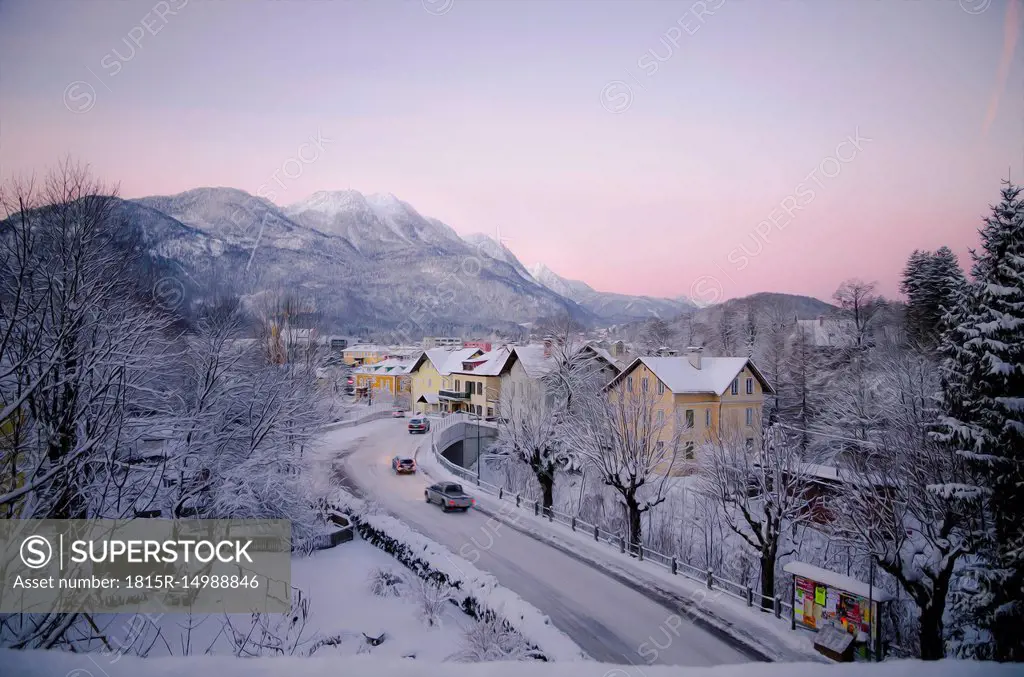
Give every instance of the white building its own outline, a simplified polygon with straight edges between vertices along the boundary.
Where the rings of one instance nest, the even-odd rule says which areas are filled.
[[[422,350],[428,350],[438,348],[463,348],[463,342],[461,338],[451,337],[424,337],[422,341]]]

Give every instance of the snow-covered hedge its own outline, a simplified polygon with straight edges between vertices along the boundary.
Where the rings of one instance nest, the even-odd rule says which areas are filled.
[[[587,660],[586,656],[570,638],[552,625],[549,618],[510,590],[502,587],[494,577],[478,570],[470,562],[453,554],[442,546],[413,530],[404,523],[390,516],[368,511],[366,501],[342,493],[335,502],[356,518],[357,530],[365,540],[390,554],[422,579],[435,581],[451,588],[453,600],[468,615],[483,621],[499,618],[511,630],[519,634],[531,645],[537,658],[546,661],[570,661]]]

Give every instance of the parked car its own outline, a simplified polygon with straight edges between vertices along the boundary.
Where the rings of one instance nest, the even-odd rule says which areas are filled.
[[[392,460],[392,468],[396,474],[416,474],[416,461],[412,458],[406,458],[395,456]]]
[[[393,418],[404,418],[406,413],[402,410],[397,408],[393,410],[392,415]]]
[[[475,500],[465,492],[460,484],[449,482],[443,482],[432,485],[425,490],[425,499],[427,503],[438,503],[444,512],[456,510],[466,511],[475,504]]]
[[[419,433],[424,434],[430,430],[430,422],[426,417],[420,416],[415,416],[409,420],[408,427],[409,434]]]

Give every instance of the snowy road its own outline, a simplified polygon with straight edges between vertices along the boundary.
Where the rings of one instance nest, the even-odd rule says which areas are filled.
[[[497,578],[499,582],[548,615],[559,629],[568,634],[581,648],[598,661],[642,666],[650,662],[661,664],[703,666],[752,662],[752,658],[726,641],[685,620],[680,623],[673,611],[584,563],[474,511],[448,514],[424,502],[423,491],[430,479],[424,475],[395,476],[389,467],[393,455],[411,455],[424,436],[407,434],[405,420],[386,419],[325,435],[325,457],[343,458],[347,477],[368,497],[413,527]]]

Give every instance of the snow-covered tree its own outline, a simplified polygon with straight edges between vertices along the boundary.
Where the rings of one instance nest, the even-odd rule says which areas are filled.
[[[925,286],[926,272],[931,260],[930,252],[915,249],[909,257],[903,271],[900,286],[900,291],[906,299],[906,308],[905,319],[908,335],[911,339],[919,342],[922,336],[927,335],[927,324],[925,319],[927,290]]]
[[[676,338],[676,332],[673,326],[660,318],[655,317],[646,321],[644,325],[641,342],[646,354],[652,354],[660,348],[665,347],[671,347]]]
[[[170,324],[162,314],[139,300],[142,293],[133,283],[140,253],[120,239],[113,191],[92,180],[87,169],[67,162],[52,172],[41,187],[16,183],[3,194],[4,220],[0,224],[3,255],[0,273],[0,348],[0,422],[12,430],[0,465],[9,479],[0,498],[0,510],[26,518],[86,518],[110,514],[109,491],[124,485],[110,478],[123,475],[124,461],[141,428],[130,424],[148,407],[149,393],[158,387],[161,373],[160,356],[165,347],[163,332]]]
[[[946,311],[956,303],[957,289],[963,285],[965,279],[956,256],[948,247],[943,246],[935,252],[916,250],[911,254],[904,270],[900,288],[907,300],[905,319],[908,338],[916,344],[930,348],[936,346],[940,338],[942,319]]]
[[[799,441],[801,449],[805,450],[809,448],[811,441],[807,432],[815,420],[821,405],[822,359],[807,332],[797,329],[793,336],[787,353],[780,370],[784,376],[778,383],[778,417],[780,421],[802,432]]]
[[[972,516],[965,512],[958,493],[965,476],[964,459],[945,444],[939,443],[929,435],[936,421],[935,403],[939,387],[938,375],[928,354],[903,350],[880,356],[862,378],[870,383],[871,397],[885,414],[885,419],[851,427],[840,419],[832,430],[834,438],[840,439],[848,449],[839,467],[839,477],[843,485],[829,510],[838,517],[833,538],[867,554],[902,587],[919,611],[920,655],[922,659],[938,659],[945,655],[944,620],[952,577],[959,562],[973,551]]]
[[[885,305],[883,299],[876,294],[876,283],[853,278],[845,281],[838,287],[833,297],[843,312],[843,315],[853,321],[855,342],[858,347],[865,345],[873,318]]]
[[[799,525],[811,519],[813,509],[808,494],[810,482],[798,443],[776,426],[766,430],[760,450],[750,450],[739,437],[731,437],[706,445],[704,451],[709,462],[701,465],[700,492],[718,503],[728,526],[751,548],[760,561],[760,586],[763,608],[770,609],[774,605],[776,563],[788,533],[793,535]]]
[[[666,500],[666,484],[682,445],[682,438],[689,428],[670,411],[666,411],[654,389],[620,387],[592,397],[592,401],[578,408],[565,432],[566,443],[586,462],[595,469],[603,484],[610,487],[617,493],[626,516],[630,549],[637,550],[642,542],[642,515]]]
[[[160,464],[139,472],[137,452],[143,431],[153,427],[165,365],[169,320],[137,282],[143,263],[142,248],[124,238],[113,190],[93,180],[87,168],[66,161],[52,171],[41,184],[14,181],[0,190],[0,427],[0,515],[9,518],[130,518],[152,484],[160,482]],[[0,617],[0,643],[17,648],[44,648],[90,640],[96,620],[83,615],[39,613]]]
[[[1024,621],[1024,204],[1020,197],[1021,187],[1007,183],[1002,190],[1002,198],[981,230],[982,250],[973,252],[972,283],[964,288],[960,307],[951,311],[944,322],[949,328],[943,337],[943,415],[937,438],[968,462],[972,480],[947,483],[944,490],[983,505],[980,557],[976,571],[985,591],[974,600],[974,611],[982,628],[990,635],[979,653],[998,660],[1024,661],[1024,636],[1018,631]]]
[[[556,474],[566,463],[567,449],[561,437],[561,427],[553,399],[544,383],[539,381],[530,381],[519,384],[520,389],[515,397],[501,397],[499,403],[498,437],[491,449],[492,453],[498,454],[529,467],[541,488],[543,508],[547,511],[552,507]]]
[[[195,333],[187,338],[187,350],[183,360],[183,375],[177,389],[175,442],[169,461],[175,480],[170,513],[176,516],[197,515],[212,518],[276,518],[293,520],[296,533],[307,533],[315,521],[308,489],[297,473],[304,463],[303,450],[325,421],[324,411],[317,402],[314,378],[299,362],[267,363],[268,356],[261,342],[246,342],[240,335],[241,318],[237,315],[202,318]]]
[[[603,366],[587,343],[578,340],[573,333],[564,332],[558,335],[548,337],[546,371],[540,379],[522,382],[515,396],[507,395],[499,398],[499,436],[491,451],[527,465],[534,474],[541,489],[543,508],[547,511],[553,506],[556,477],[559,470],[577,470],[580,460],[564,442],[565,429],[578,409],[593,399],[610,376],[601,372]]]

